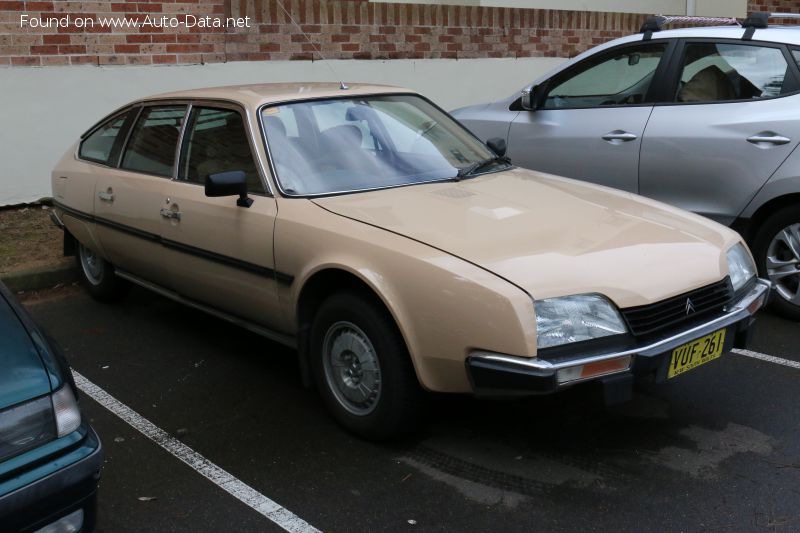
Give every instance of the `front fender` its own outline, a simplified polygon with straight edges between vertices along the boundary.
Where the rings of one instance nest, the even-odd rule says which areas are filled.
[[[446,392],[466,392],[471,391],[464,362],[471,350],[482,349],[528,357],[535,356],[535,318],[532,300],[525,292],[490,272],[429,246],[366,224],[331,213],[306,200],[282,199],[275,234],[275,253],[278,270],[294,274],[293,284],[280,290],[279,296],[286,317],[296,317],[299,298],[304,285],[316,273],[325,269],[338,269],[356,276],[374,291],[394,318],[406,343],[421,384],[428,390]],[[290,319],[296,333],[296,320]]]

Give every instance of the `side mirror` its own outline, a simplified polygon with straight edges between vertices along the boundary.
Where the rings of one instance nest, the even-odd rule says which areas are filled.
[[[530,111],[536,111],[536,98],[537,86],[526,87],[526,88],[522,90],[521,95],[520,106],[523,110]]]
[[[486,145],[499,157],[504,157],[506,153],[507,149],[507,145],[506,140],[502,138],[496,137],[487,140]]]
[[[205,196],[210,197],[239,196],[237,200],[237,206],[249,208],[252,204],[253,200],[247,196],[247,184],[245,171],[239,170],[216,173],[208,175],[205,179]]]

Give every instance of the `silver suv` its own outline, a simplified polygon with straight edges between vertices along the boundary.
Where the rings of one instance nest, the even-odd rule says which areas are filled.
[[[484,140],[500,137],[507,140],[508,156],[520,166],[592,182],[644,195],[701,214],[738,230],[750,244],[762,275],[774,281],[779,297],[773,299],[777,309],[790,318],[800,319],[800,151],[796,150],[800,139],[800,27],[767,26],[768,14],[751,15],[743,22],[714,19],[714,23],[729,22],[730,26],[661,30],[673,18],[656,16],[648,20],[641,33],[608,42],[570,60],[520,92],[500,101],[458,109],[452,114]]]

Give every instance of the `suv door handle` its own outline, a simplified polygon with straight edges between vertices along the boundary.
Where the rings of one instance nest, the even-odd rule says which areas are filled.
[[[610,142],[613,144],[618,144],[622,142],[627,142],[635,140],[638,138],[634,133],[627,132],[620,130],[616,130],[606,134],[602,136],[602,139]]]
[[[173,219],[179,221],[181,218],[181,211],[175,211],[171,209],[167,208],[161,208],[160,211],[161,216],[168,219]]]
[[[791,139],[783,136],[772,134],[758,134],[747,138],[747,141],[753,144],[762,144],[764,143],[776,145],[782,145],[790,143]]]
[[[103,201],[109,202],[113,202],[114,198],[113,190],[110,188],[108,188],[107,191],[100,191],[98,194],[98,198]]]

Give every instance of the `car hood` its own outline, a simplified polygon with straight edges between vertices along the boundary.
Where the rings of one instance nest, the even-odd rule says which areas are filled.
[[[578,181],[521,169],[513,169],[457,182],[443,182],[314,199],[315,203],[328,211],[402,235],[440,249],[492,272],[518,286],[537,299],[581,293],[601,293],[612,299],[620,308],[652,303],[723,279],[727,273],[724,251],[739,238],[732,230],[703,218],[642,197]]]
[[[51,382],[40,355],[29,334],[16,313],[0,291],[0,410],[16,404],[51,392]]]

